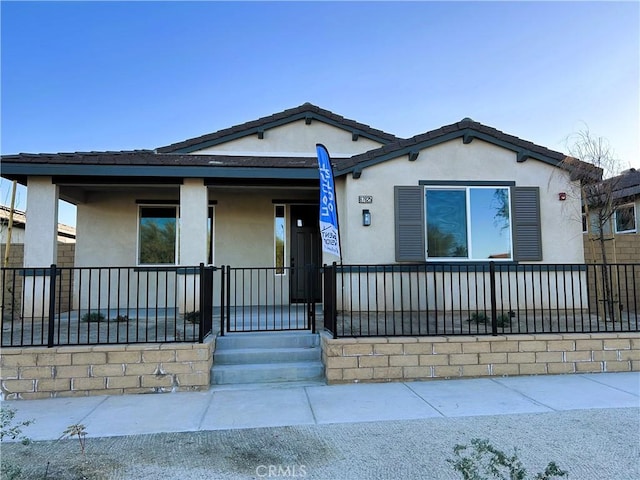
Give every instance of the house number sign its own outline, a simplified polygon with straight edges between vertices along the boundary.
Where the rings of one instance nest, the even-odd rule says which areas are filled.
[[[372,204],[373,202],[373,196],[371,195],[361,195],[357,197],[360,204]]]

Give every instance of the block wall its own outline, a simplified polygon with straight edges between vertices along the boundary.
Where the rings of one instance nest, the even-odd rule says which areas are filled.
[[[58,347],[54,348],[3,348],[0,354],[0,386],[4,399],[33,399],[57,397],[143,393],[162,393],[166,392],[208,390],[215,340],[211,338],[201,344],[180,343],[162,344]]]
[[[618,234],[612,237],[608,236],[605,242],[605,252],[607,256],[608,263],[618,263],[622,264],[629,263],[640,263],[640,233]],[[588,235],[584,235],[584,243],[585,261],[588,263],[598,263],[602,262],[602,256],[601,245],[597,239],[590,239]]]
[[[604,334],[525,335],[444,337],[389,337],[333,339],[326,335],[322,335],[323,357],[328,384],[345,383],[403,381],[445,378],[478,377],[596,372],[640,371],[640,335],[636,333]]]
[[[3,280],[3,288],[4,286],[3,298],[7,309],[4,314],[11,314],[14,310],[19,315],[21,311],[23,281],[24,277],[16,272],[14,277],[14,271],[8,271]],[[61,243],[59,242],[57,246],[57,267],[64,268],[73,268],[75,260],[75,243]],[[60,286],[59,300],[60,304],[60,311],[65,312],[69,310],[70,306],[70,297],[71,281],[72,275],[66,274],[62,276],[63,282]],[[22,268],[24,265],[24,244],[11,244],[9,255],[8,268]],[[5,244],[0,244],[0,250],[4,260]],[[43,265],[44,268],[50,265]]]

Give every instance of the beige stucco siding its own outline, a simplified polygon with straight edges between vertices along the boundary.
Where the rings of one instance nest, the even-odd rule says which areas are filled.
[[[314,120],[310,125],[306,125],[304,119],[284,125],[265,130],[263,139],[259,139],[257,134],[247,136],[218,145],[193,152],[195,154],[251,155],[257,153],[264,155],[295,156],[316,156],[315,146],[318,142],[325,145],[333,158],[350,156],[380,147],[382,144],[360,136],[357,141],[353,141],[351,132]]]
[[[471,144],[463,144],[460,138],[421,151],[416,161],[410,162],[406,155],[364,169],[361,178],[355,179],[350,175],[346,175],[343,205],[340,215],[343,245],[343,262],[348,264],[371,263],[395,263],[394,200],[394,185],[418,185],[420,180],[490,181],[515,181],[517,186],[538,186],[540,190],[540,208],[542,227],[543,263],[580,263],[584,261],[582,242],[581,223],[569,213],[579,209],[579,196],[571,194],[577,187],[570,182],[566,173],[545,163],[531,159],[518,164],[515,152],[475,139]],[[362,227],[362,211],[365,207],[372,212],[372,226]],[[373,195],[373,203],[369,205],[358,203],[358,195]],[[558,201],[558,192],[569,192],[565,201]]]

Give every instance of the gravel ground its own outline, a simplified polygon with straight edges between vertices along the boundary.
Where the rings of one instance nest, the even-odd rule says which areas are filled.
[[[425,419],[421,420],[303,426],[128,436],[94,439],[88,431],[85,459],[81,455],[78,440],[63,440],[55,442],[35,442],[26,446],[15,443],[3,443],[1,460],[22,467],[20,478],[57,480],[94,479],[224,479],[299,478],[336,480],[399,479],[461,479],[446,460],[452,457],[455,444],[468,444],[472,438],[488,439],[494,446],[510,454],[517,448],[519,457],[532,477],[551,461],[568,471],[572,480],[635,480],[640,478],[640,408],[581,410],[534,414]]]

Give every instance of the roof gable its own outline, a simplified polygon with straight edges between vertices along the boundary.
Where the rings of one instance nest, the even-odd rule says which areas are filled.
[[[455,139],[462,138],[463,143],[467,144],[477,139],[511,150],[517,154],[516,158],[517,162],[523,162],[531,158],[562,168],[571,169],[563,163],[567,156],[561,153],[505,133],[499,130],[465,118],[459,122],[426,132],[407,139],[403,139],[371,151],[336,162],[336,175],[351,173],[357,178],[364,168],[405,155],[411,160],[417,159],[420,150]]]
[[[316,120],[350,132],[353,138],[356,139],[361,136],[385,144],[398,141],[398,137],[353,120],[347,119],[328,110],[323,109],[307,102],[303,105],[215,132],[155,149],[159,153],[188,153],[193,152],[251,135],[263,135],[266,130],[304,119],[307,125]]]

